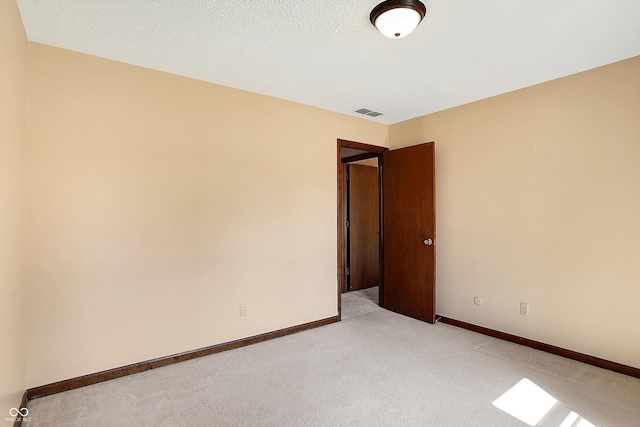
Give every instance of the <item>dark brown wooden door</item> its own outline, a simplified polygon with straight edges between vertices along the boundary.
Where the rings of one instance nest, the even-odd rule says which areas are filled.
[[[378,171],[377,167],[353,164],[349,168],[349,274],[350,291],[379,286],[379,198]]]
[[[384,282],[382,299],[384,308],[431,323],[435,322],[435,158],[434,142],[386,152],[383,155],[383,269]]]

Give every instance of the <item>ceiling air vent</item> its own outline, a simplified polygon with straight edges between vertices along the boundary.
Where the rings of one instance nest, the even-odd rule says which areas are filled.
[[[357,110],[354,112],[369,116],[373,117],[377,117],[383,115],[383,113],[379,112],[364,108],[362,108]]]

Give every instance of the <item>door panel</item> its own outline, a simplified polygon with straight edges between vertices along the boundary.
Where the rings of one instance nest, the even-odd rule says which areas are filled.
[[[349,247],[350,291],[379,286],[379,208],[378,171],[376,167],[353,164],[349,166]]]
[[[435,157],[434,142],[423,144],[383,153],[383,239],[384,243],[383,256],[383,294],[384,308],[431,323],[435,321]],[[427,239],[433,240],[431,245],[424,244]]]

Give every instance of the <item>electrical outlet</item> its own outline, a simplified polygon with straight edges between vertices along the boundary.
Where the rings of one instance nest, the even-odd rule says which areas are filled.
[[[240,317],[243,317],[247,316],[247,305],[245,304],[241,304],[240,307]]]
[[[520,305],[520,314],[526,316],[530,315],[529,314],[529,303],[521,302]]]

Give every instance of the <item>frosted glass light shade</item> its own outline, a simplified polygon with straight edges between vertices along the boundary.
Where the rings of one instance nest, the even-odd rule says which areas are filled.
[[[402,38],[410,34],[417,26],[425,16],[427,11],[423,3],[418,0],[387,0],[375,6],[370,15],[370,21],[384,36],[391,38]]]
[[[384,36],[391,38],[403,38],[412,32],[420,22],[422,18],[419,13],[414,10],[407,8],[396,8],[383,13],[375,20],[375,26]]]

